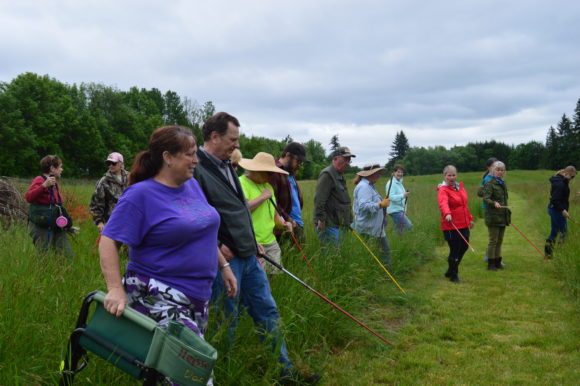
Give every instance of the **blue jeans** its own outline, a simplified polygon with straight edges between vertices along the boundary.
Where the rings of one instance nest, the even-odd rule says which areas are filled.
[[[567,220],[565,216],[561,212],[548,208],[548,213],[551,219],[551,232],[548,238],[549,241],[554,241],[559,233],[561,233],[561,240],[564,239],[567,232]]]
[[[238,290],[235,298],[226,297],[223,281],[219,272],[214,282],[212,290],[212,302],[223,297],[226,317],[232,317],[232,323],[229,329],[230,342],[233,342],[234,332],[239,318],[240,306],[247,309],[252,318],[262,341],[267,337],[272,340],[272,352],[279,350],[279,361],[286,368],[294,367],[288,356],[286,344],[282,336],[280,328],[280,319],[275,301],[271,293],[268,280],[265,272],[260,265],[255,255],[247,258],[235,257],[229,260],[230,266],[237,280]]]
[[[326,226],[323,232],[317,232],[319,239],[325,244],[331,244],[336,247],[340,246],[339,245],[340,239],[340,228],[336,227],[330,227]]]
[[[393,221],[393,225],[395,230],[400,234],[406,231],[407,231],[411,230],[412,226],[413,226],[411,222],[404,212],[397,212],[389,214]]]

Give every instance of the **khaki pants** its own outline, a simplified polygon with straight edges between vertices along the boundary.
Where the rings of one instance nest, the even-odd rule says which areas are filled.
[[[272,244],[263,245],[264,251],[265,249],[265,254],[269,257],[275,262],[281,265],[281,250],[278,243],[275,240]],[[274,266],[263,259],[259,259],[260,264],[265,271],[269,274],[278,274],[283,272]]]
[[[488,227],[489,241],[488,245],[487,252],[488,259],[494,259],[502,257],[501,248],[504,236],[505,231],[505,227]]]

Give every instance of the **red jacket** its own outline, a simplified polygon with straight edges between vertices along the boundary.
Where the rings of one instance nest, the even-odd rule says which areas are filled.
[[[44,176],[38,176],[33,179],[28,190],[25,195],[26,201],[30,203],[35,203],[39,204],[50,205],[50,194],[48,189],[42,186],[45,180]],[[63,200],[58,189],[58,183],[53,191],[53,200],[57,200],[52,204],[61,204]]]
[[[470,212],[468,205],[468,198],[466,190],[463,187],[463,182],[460,182],[458,191],[453,186],[443,185],[438,187],[438,202],[441,213],[441,230],[454,230],[453,223],[459,229],[469,228],[470,222],[474,218]],[[453,224],[445,220],[445,215],[451,214]]]

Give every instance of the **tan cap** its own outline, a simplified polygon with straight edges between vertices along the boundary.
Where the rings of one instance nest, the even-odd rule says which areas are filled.
[[[358,176],[363,177],[367,177],[372,175],[378,172],[383,172],[387,169],[380,167],[380,165],[376,163],[374,164],[367,164],[363,166],[363,170],[357,173]]]
[[[274,157],[270,154],[264,152],[260,152],[255,155],[253,159],[242,158],[239,162],[239,165],[243,168],[249,171],[256,171],[273,172],[288,175],[288,173],[282,169],[277,167],[275,163]]]

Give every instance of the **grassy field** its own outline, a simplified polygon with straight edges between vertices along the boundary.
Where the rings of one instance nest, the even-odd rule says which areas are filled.
[[[477,253],[468,252],[460,268],[463,283],[456,285],[443,279],[447,250],[438,227],[439,218],[435,187],[443,177],[437,176],[406,177],[405,186],[412,192],[407,209],[415,229],[399,238],[389,224],[388,234],[394,258],[392,274],[408,294],[402,294],[356,239],[350,234],[339,251],[323,258],[312,225],[307,225],[307,243],[303,246],[315,273],[310,272],[297,250],[291,250],[283,255],[284,266],[393,343],[387,345],[335,310],[287,276],[277,275],[272,280],[272,290],[279,307],[291,356],[302,369],[323,373],[322,384],[578,384],[580,380],[578,343],[580,339],[579,314],[580,280],[578,228],[571,224],[568,242],[556,250],[553,260],[546,261],[512,228],[507,230],[504,255],[506,271],[486,272],[483,260],[488,231],[479,217],[471,239]],[[58,366],[66,350],[67,338],[74,326],[82,298],[93,289],[104,289],[95,243],[98,231],[86,218],[86,209],[93,187],[93,182],[65,184],[64,188],[81,226],[81,233],[72,243],[76,257],[71,261],[52,255],[41,256],[35,252],[24,225],[12,226],[1,234],[0,285],[0,384],[13,385],[53,384],[58,381]],[[218,326],[219,310],[212,309],[207,339],[221,352],[216,371],[216,384],[271,384],[278,371],[276,360],[257,339],[249,316],[243,316],[237,329],[234,347],[229,347],[224,324]],[[506,177],[509,184],[515,224],[540,248],[549,232],[549,218],[546,212],[550,171],[512,171]],[[77,376],[78,384],[140,384],[105,362],[92,355],[88,367]],[[480,202],[475,193],[481,174],[467,173],[459,176],[466,184],[471,198],[470,207],[475,216],[481,216]],[[315,181],[300,182],[305,195],[305,217],[310,219]],[[578,199],[574,195],[570,214],[576,218]],[[386,179],[381,179],[376,185],[383,191]]]

